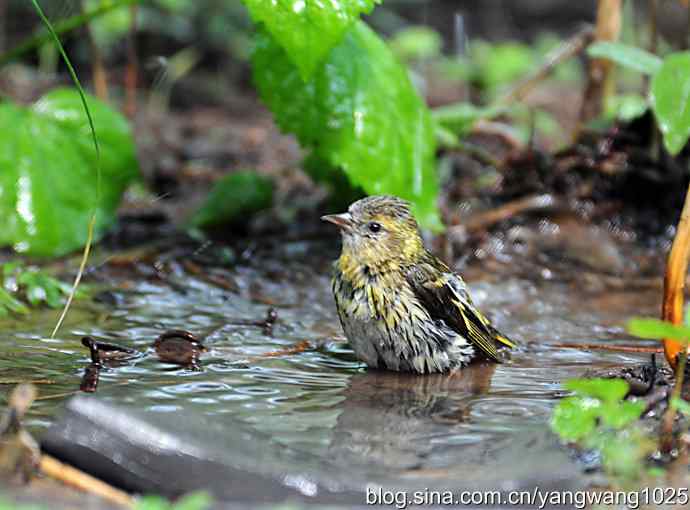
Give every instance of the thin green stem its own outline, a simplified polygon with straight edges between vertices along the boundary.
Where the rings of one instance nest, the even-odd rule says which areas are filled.
[[[65,318],[76,293],[85,269],[93,239],[93,235],[97,217],[97,212],[101,197],[101,156],[100,147],[93,119],[86,98],[83,88],[74,68],[61,43],[58,35],[39,4],[37,0],[32,0],[35,9],[42,21],[46,26],[67,67],[72,80],[76,87],[80,96],[88,121],[96,154],[97,188],[93,209],[93,213],[88,226],[88,232],[86,244],[84,248],[79,269],[72,286],[69,296],[52,333],[51,338],[55,337]]]

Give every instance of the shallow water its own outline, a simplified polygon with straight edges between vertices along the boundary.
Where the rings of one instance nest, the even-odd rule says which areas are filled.
[[[111,308],[93,304],[79,305],[55,340],[48,339],[55,312],[37,315],[33,324],[13,323],[2,324],[4,353],[0,360],[0,377],[4,380],[50,380],[39,386],[41,398],[32,409],[27,424],[39,435],[77,389],[89,357],[79,338],[88,335],[142,350],[137,360],[102,370],[96,398],[141,411],[159,424],[182,415],[204,417],[199,423],[214,423],[214,436],[207,441],[229,445],[239,422],[270,442],[330,463],[343,483],[382,481],[401,487],[524,486],[534,483],[570,486],[586,483],[581,467],[547,430],[551,410],[563,392],[560,382],[593,369],[644,362],[648,356],[558,348],[559,342],[597,342],[625,338],[620,325],[631,316],[657,313],[659,288],[589,291],[579,283],[575,268],[568,279],[530,280],[517,276],[495,277],[473,268],[468,283],[477,305],[493,318],[496,325],[520,343],[508,362],[498,365],[475,365],[454,376],[416,376],[367,370],[355,358],[342,338],[329,288],[329,260],[335,249],[296,244],[285,257],[275,253],[262,261],[261,268],[244,264],[229,272],[237,284],[239,294],[220,289],[179,270],[173,271],[166,280],[142,282],[138,276],[120,277],[113,282],[124,302]],[[159,362],[150,344],[165,329],[187,329],[202,337],[209,351],[202,355],[201,372]],[[257,327],[231,324],[233,319],[263,319],[269,302],[278,310],[278,322],[269,336]],[[247,470],[277,469],[298,474],[307,466],[279,466],[269,456],[236,460]],[[316,347],[306,352],[277,357],[259,358],[263,354],[284,349],[306,339]],[[318,492],[318,485],[299,489],[309,495]]]

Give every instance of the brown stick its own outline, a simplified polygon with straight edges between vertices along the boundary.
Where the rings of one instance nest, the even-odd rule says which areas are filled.
[[[612,62],[605,59],[592,59],[589,64],[588,81],[580,113],[580,124],[584,124],[598,116],[602,110],[605,98],[612,92],[613,82],[611,78]],[[622,21],[622,0],[599,0],[598,4],[595,37],[595,41],[614,41],[618,39]]]
[[[89,43],[93,62],[92,69],[92,78],[96,95],[101,101],[106,102],[108,101],[108,80],[103,61],[102,54],[95,39],[89,23],[87,23],[83,26]],[[82,14],[86,12],[86,8],[82,2]]]
[[[126,116],[131,119],[136,114],[137,104],[138,61],[136,45],[137,18],[138,16],[138,5],[135,3],[130,6],[130,28],[127,40],[127,64],[125,78],[125,104],[124,111]]]
[[[681,398],[685,369],[687,361],[687,355],[681,355],[676,370],[676,376],[670,402],[666,411],[661,419],[659,447],[661,452],[668,453],[673,449],[673,427],[676,416],[676,407],[673,403],[673,399],[679,399]]]
[[[622,345],[592,344],[586,343],[556,343],[549,346],[560,348],[583,350],[596,350],[616,352],[647,353],[663,353],[663,347],[640,346]]]
[[[310,341],[307,340],[303,340],[298,342],[292,346],[282,349],[274,351],[270,351],[257,356],[253,357],[248,360],[250,362],[258,361],[267,358],[280,357],[288,355],[297,354],[313,349],[314,347]]]
[[[551,194],[542,194],[540,195],[533,195],[514,200],[494,209],[474,215],[469,218],[460,225],[452,227],[449,230],[461,228],[468,232],[473,232],[485,229],[499,222],[510,218],[518,214],[532,210],[538,210],[553,207],[555,200]]]
[[[5,48],[6,29],[7,27],[6,22],[8,9],[7,0],[0,0],[0,53],[4,52]]]
[[[586,26],[580,30],[567,40],[547,54],[542,65],[536,70],[527,76],[510,89],[498,102],[502,105],[523,99],[537,84],[545,79],[553,70],[557,65],[579,54],[592,40],[594,36],[594,29],[590,26]]]
[[[81,491],[91,493],[116,504],[129,508],[134,507],[134,500],[130,495],[103,482],[73,467],[63,463],[52,457],[45,454],[41,456],[40,469],[44,474],[67,485],[75,488]]]
[[[664,281],[664,288],[661,318],[674,324],[681,324],[683,320],[684,289],[688,264],[688,259],[690,255],[690,188],[689,186],[670,253],[668,259]],[[677,357],[683,348],[682,344],[672,339],[664,339],[664,348],[666,360],[675,370],[677,363]]]

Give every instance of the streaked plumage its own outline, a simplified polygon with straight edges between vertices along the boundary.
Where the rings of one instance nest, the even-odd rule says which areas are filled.
[[[444,372],[464,366],[477,357],[500,361],[497,345],[513,346],[512,342],[498,332],[474,306],[462,278],[424,248],[416,221],[410,212],[408,203],[393,196],[371,196],[353,203],[347,213],[322,217],[340,227],[343,241],[341,256],[334,266],[333,291],[342,327],[356,355],[369,366],[399,371],[422,373]]]

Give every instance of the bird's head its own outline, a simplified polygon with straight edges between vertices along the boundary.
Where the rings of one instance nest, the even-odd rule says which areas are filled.
[[[424,249],[417,222],[411,212],[408,202],[393,196],[371,196],[352,203],[345,213],[322,216],[322,220],[333,223],[339,227],[343,241],[343,255],[351,258],[360,264],[374,270],[395,264],[415,263],[423,254]]]

